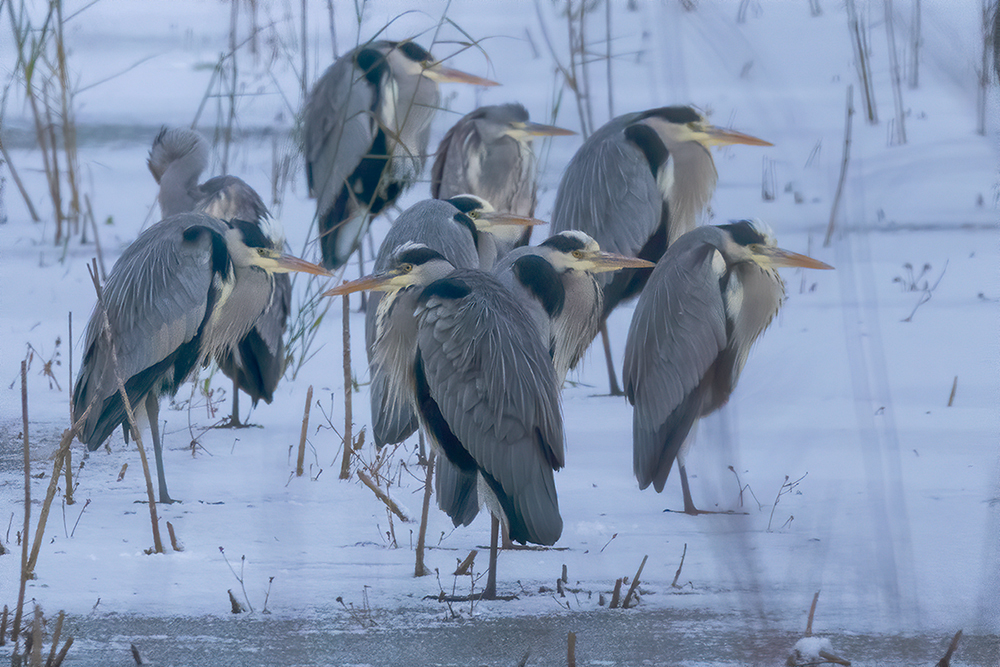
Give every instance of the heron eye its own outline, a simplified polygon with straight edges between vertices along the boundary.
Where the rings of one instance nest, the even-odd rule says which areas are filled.
[[[412,264],[406,263],[401,267],[403,272],[407,273],[411,272],[414,268]]]
[[[580,250],[575,250],[572,252],[572,256],[576,259],[581,259],[584,257],[584,253]]]

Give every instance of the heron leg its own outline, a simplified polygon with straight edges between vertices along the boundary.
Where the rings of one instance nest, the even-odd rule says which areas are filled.
[[[615,396],[625,396],[619,385],[612,355],[609,335],[607,329],[606,322],[601,322],[600,329],[608,372],[610,389],[609,394]]]
[[[159,491],[159,502],[162,504],[169,504],[175,501],[169,497],[166,485],[158,420],[159,402],[159,397],[152,392],[146,395],[146,411],[152,438],[157,472]]]
[[[239,388],[236,380],[233,378],[233,393],[232,412],[230,422],[230,427],[240,427],[243,425],[240,420],[239,413]]]
[[[482,599],[496,599],[496,576],[500,527],[500,521],[498,517],[493,514],[492,518],[489,566],[487,583],[482,595]]]
[[[678,461],[678,467],[681,481],[684,505],[684,513],[694,516],[702,513],[694,505],[691,496],[688,479],[685,466]]]

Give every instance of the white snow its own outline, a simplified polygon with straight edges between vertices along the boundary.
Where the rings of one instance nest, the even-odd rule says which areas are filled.
[[[679,481],[672,475],[663,494],[638,490],[631,466],[631,407],[608,395],[603,355],[597,343],[563,391],[567,463],[556,479],[565,528],[556,550],[502,552],[498,588],[520,598],[457,610],[474,619],[608,613],[597,601],[648,554],[635,615],[654,610],[701,610],[800,635],[813,593],[822,590],[815,622],[818,633],[830,634],[1000,635],[1000,384],[997,204],[1000,193],[997,87],[992,88],[987,137],[975,134],[976,71],[979,61],[979,2],[924,2],[920,88],[903,90],[909,144],[887,146],[892,108],[881,3],[859,3],[868,17],[880,124],[865,123],[842,5],[825,0],[821,17],[810,17],[807,3],[751,2],[746,24],[735,23],[739,3],[699,1],[691,13],[676,2],[638,0],[635,12],[616,2],[612,19],[614,113],[689,102],[711,112],[711,120],[772,141],[774,148],[736,146],[713,152],[720,175],[712,219],[759,218],[772,225],[780,246],[829,262],[836,271],[786,271],[788,301],[754,349],[728,407],[702,422],[687,464],[697,505],[749,514],[693,517],[663,511],[682,507]],[[417,524],[390,520],[382,503],[356,479],[338,480],[344,408],[339,299],[324,318],[309,362],[250,416],[262,429],[206,430],[229,411],[229,380],[212,375],[213,415],[200,392],[185,385],[173,407],[164,399],[167,482],[180,504],[158,507],[162,534],[171,521],[185,550],[154,556],[139,456],[117,433],[79,469],[83,447],[73,447],[76,505],[53,507],[29,596],[51,613],[226,617],[229,588],[243,602],[240,574],[251,605],[282,618],[325,618],[348,633],[361,627],[341,604],[369,605],[384,626],[417,627],[446,617],[446,608],[423,597],[470,586],[469,577],[451,577],[456,562],[488,542],[488,517],[455,531],[446,516],[432,507],[426,561],[441,577],[412,577]],[[229,4],[197,0],[139,4],[105,0],[83,10],[68,26],[84,184],[99,224],[107,268],[143,227],[158,219],[155,184],[144,163],[158,126],[190,124],[228,40]],[[52,214],[37,149],[8,138],[7,129],[30,131],[29,111],[15,84],[3,120],[5,142],[45,222],[33,224],[5,168],[0,228],[0,433],[2,440],[0,539],[13,553],[0,558],[0,603],[16,604],[22,507],[19,364],[29,344],[36,350],[28,375],[32,473],[32,534],[60,432],[68,426],[69,346],[78,370],[82,335],[95,298],[86,269],[94,245],[53,246]],[[430,143],[435,147],[451,123],[478,104],[521,101],[537,121],[579,129],[573,93],[561,90],[538,18],[566,64],[566,22],[551,2],[456,2],[370,2],[358,27],[352,3],[334,3],[341,52],[393,20],[385,34],[430,45],[442,11],[480,44],[462,52],[463,33],[445,23],[432,51],[451,65],[504,83],[486,91],[445,84]],[[250,182],[270,204],[273,145],[286,152],[301,94],[297,80],[299,3],[262,3],[259,61],[242,48],[236,130],[247,133],[232,148],[228,170]],[[291,154],[292,184],[276,208],[295,253],[303,251],[315,205],[306,195],[301,156]],[[424,481],[414,440],[388,456],[389,494],[418,518]],[[549,217],[562,169],[582,141],[578,135],[540,143],[540,218]],[[822,246],[841,163],[846,87],[853,82],[856,110],[850,168],[832,245]],[[362,313],[351,316],[355,432],[369,423]],[[332,61],[326,2],[309,2],[309,80]],[[293,476],[306,389],[314,386],[306,477]],[[598,60],[589,67],[595,125],[608,120],[606,65]],[[619,371],[632,307],[626,303],[608,321]],[[604,53],[603,5],[587,21],[587,40]],[[778,198],[761,201],[762,160],[774,165]],[[564,564],[577,594],[563,599],[551,592]],[[211,138],[220,100],[211,98],[198,126]],[[897,43],[902,49],[910,4],[897,2]],[[43,362],[58,350],[57,390],[41,372]],[[429,195],[422,182],[403,197],[402,208]],[[0,44],[4,74],[15,59],[9,39]],[[679,589],[670,587],[686,544]],[[384,218],[373,225],[377,243],[389,224]],[[359,455],[368,462],[376,456],[370,441]],[[487,554],[481,548],[475,571],[484,572]],[[305,290],[296,280],[296,309]]]

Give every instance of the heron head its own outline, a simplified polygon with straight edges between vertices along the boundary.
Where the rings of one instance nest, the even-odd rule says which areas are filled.
[[[495,232],[494,227],[501,226],[517,226],[521,227],[545,224],[545,221],[530,217],[516,215],[509,213],[496,211],[490,203],[481,197],[470,194],[462,194],[446,200],[457,208],[459,212],[469,217],[473,222],[477,230]]]
[[[808,256],[777,247],[772,231],[766,224],[758,220],[743,220],[719,226],[726,234],[734,245],[730,252],[755,263],[767,270],[783,267],[798,267],[830,270],[832,266]]]
[[[652,127],[665,139],[671,139],[676,142],[695,142],[705,147],[739,144],[761,146],[772,146],[772,143],[735,130],[719,128],[709,123],[703,114],[688,105],[678,107],[665,107],[646,112],[643,121]]]
[[[550,250],[549,260],[559,272],[575,270],[593,274],[629,268],[652,268],[654,264],[646,260],[603,251],[595,240],[585,233],[577,230],[569,230],[552,236],[540,245]]]
[[[454,270],[454,266],[438,252],[421,243],[407,242],[396,249],[391,257],[390,269],[344,283],[325,292],[322,296],[331,296],[344,295],[359,291],[372,290],[393,293],[408,287],[425,285],[446,275]]]

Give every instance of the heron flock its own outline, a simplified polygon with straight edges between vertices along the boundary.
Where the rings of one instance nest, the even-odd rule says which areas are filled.
[[[377,447],[402,442],[420,429],[431,443],[437,502],[457,526],[469,524],[485,503],[493,517],[491,565],[483,598],[496,596],[496,554],[500,533],[512,542],[554,545],[563,533],[554,474],[566,463],[559,389],[599,332],[603,332],[611,393],[624,395],[633,406],[633,467],[639,486],[662,490],[676,458],[687,512],[695,515],[683,458],[697,420],[727,403],[753,345],[781,306],[785,288],[777,267],[832,268],[820,261],[778,248],[764,224],[745,220],[718,226],[696,226],[715,189],[717,173],[709,148],[728,144],[771,145],[750,135],[715,127],[690,106],[669,106],[617,116],[586,139],[564,171],[552,214],[550,238],[529,246],[538,190],[532,138],[574,133],[531,121],[524,106],[514,103],[473,110],[446,132],[431,169],[431,196],[397,215],[374,260],[374,273],[326,291],[324,297],[370,289],[365,334],[371,384],[371,430]],[[285,368],[284,335],[291,302],[290,270],[333,276],[359,248],[372,220],[417,182],[424,170],[441,81],[492,87],[492,81],[444,67],[414,41],[370,41],[341,56],[316,82],[302,109],[302,148],[323,267],[285,254],[283,232],[255,191],[238,177],[225,175],[198,182],[208,163],[208,144],[195,130],[166,128],[154,139],[147,163],[158,185],[162,220],[145,229],[116,262],[86,331],[84,356],[73,394],[73,418],[83,420],[79,438],[93,451],[118,427],[130,430],[118,383],[150,427],[156,459],[160,502],[169,502],[157,422],[159,398],[173,393],[197,368],[213,360],[234,383],[232,423],[239,423],[238,390],[269,403]],[[619,389],[604,322],[615,306],[638,295]]]

